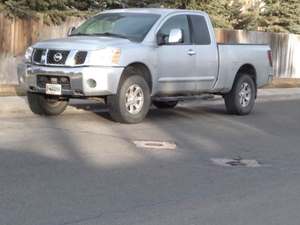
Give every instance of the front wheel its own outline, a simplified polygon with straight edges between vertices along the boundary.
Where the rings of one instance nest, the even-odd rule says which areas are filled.
[[[229,93],[224,95],[225,104],[228,112],[232,114],[242,115],[246,115],[250,113],[252,111],[255,104],[256,90],[256,86],[253,79],[250,75],[246,74],[242,74],[244,75],[239,76],[237,80],[235,82],[232,89]]]
[[[40,115],[55,116],[60,114],[63,113],[68,105],[68,101],[66,100],[60,100],[51,98],[47,98],[46,96],[29,92],[27,94],[28,103],[30,108],[33,113]]]
[[[119,89],[117,95],[108,96],[107,100],[110,110],[110,114],[113,120],[123,123],[138,123],[142,121],[146,116],[149,110],[151,101],[150,94],[150,90],[148,85],[144,78],[137,73],[139,72],[132,70],[127,70],[124,75],[127,77],[121,84]]]

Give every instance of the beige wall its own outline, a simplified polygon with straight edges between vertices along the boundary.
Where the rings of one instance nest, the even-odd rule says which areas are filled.
[[[57,26],[53,25],[51,26],[45,25],[42,19],[38,20],[30,19],[31,20],[10,19],[0,14],[0,84],[7,83],[17,83],[16,69],[16,65],[20,62],[26,48],[31,44],[39,40],[42,40],[65,36],[69,28],[82,22],[82,19],[75,17],[70,17],[61,25]],[[224,30],[216,29],[216,34],[218,42],[229,43],[259,43],[268,44],[272,47],[274,62],[274,71],[276,76],[281,77],[296,77],[300,78],[300,35],[277,34],[273,33],[255,32]]]

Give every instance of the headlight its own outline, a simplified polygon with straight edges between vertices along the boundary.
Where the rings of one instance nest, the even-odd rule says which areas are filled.
[[[88,54],[86,65],[102,66],[107,66],[118,65],[120,60],[121,54],[121,50],[117,48],[107,48],[103,49],[91,51]]]
[[[32,52],[33,54],[33,48],[32,47],[28,47],[30,48],[26,48],[28,49],[26,50],[24,58],[25,62],[31,62]]]

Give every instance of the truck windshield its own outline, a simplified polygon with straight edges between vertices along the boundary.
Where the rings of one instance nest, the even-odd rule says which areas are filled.
[[[143,41],[143,40],[149,31],[160,16],[156,14],[132,13],[103,13],[91,18],[85,22],[80,26],[72,32],[70,36],[105,36],[109,36],[128,39],[132,41],[139,42]]]

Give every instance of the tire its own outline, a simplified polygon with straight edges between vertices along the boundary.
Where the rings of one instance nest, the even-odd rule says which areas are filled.
[[[229,93],[224,95],[224,98],[227,111],[231,114],[242,115],[246,115],[250,113],[253,109],[255,104],[256,92],[256,87],[255,83],[253,79],[250,75],[246,74],[241,74],[235,81],[232,89]]]
[[[28,91],[27,96],[29,106],[32,112],[39,115],[54,116],[58,115],[64,112],[67,106],[68,106],[68,102],[66,99],[65,101],[47,98],[46,97],[46,96],[29,92]]]
[[[161,109],[175,108],[178,103],[178,101],[170,101],[166,102],[160,101],[153,101],[153,105],[158,108]]]
[[[123,76],[126,78],[122,80],[121,79],[117,95],[108,96],[107,100],[108,106],[110,110],[110,115],[114,121],[118,122],[123,123],[133,124],[141,122],[146,116],[149,110],[151,102],[150,89],[148,84],[140,72],[133,68],[129,68],[124,71]]]

